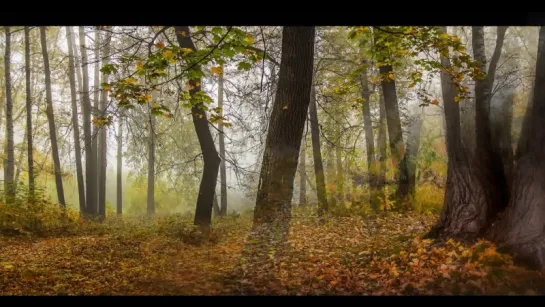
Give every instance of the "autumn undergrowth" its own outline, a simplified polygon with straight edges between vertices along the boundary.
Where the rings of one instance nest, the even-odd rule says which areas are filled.
[[[242,295],[247,294],[270,295],[361,295],[506,294],[545,294],[544,278],[541,272],[532,271],[515,265],[510,256],[500,253],[492,243],[483,240],[470,245],[454,241],[440,243],[421,239],[437,221],[438,215],[425,204],[420,210],[405,211],[387,210],[377,214],[364,214],[336,215],[334,210],[321,222],[313,205],[294,207],[285,252],[274,261],[274,268],[250,267],[251,275],[237,275],[236,270],[252,226],[252,213],[213,218],[213,231],[206,237],[192,225],[193,220],[190,214],[163,216],[117,216],[111,213],[103,223],[83,220],[75,210],[64,211],[45,201],[32,210],[22,199],[18,205],[2,205],[0,216],[2,223],[0,240],[0,279],[0,293],[9,295],[110,294],[146,295],[163,294],[188,295]]]

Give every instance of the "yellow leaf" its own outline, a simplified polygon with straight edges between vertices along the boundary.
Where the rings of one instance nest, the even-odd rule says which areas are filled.
[[[199,114],[199,118],[203,118],[203,115],[201,114]]]
[[[142,70],[143,69],[143,65],[145,65],[141,62],[137,62],[136,65],[138,70]]]
[[[435,105],[438,105],[439,103],[440,102],[436,99],[434,99],[431,103]]]
[[[138,82],[137,79],[130,77],[132,78],[129,78],[125,79],[125,83],[132,84],[136,84]]]
[[[154,45],[159,49],[161,49],[165,48],[165,44],[164,42],[160,42]]]
[[[189,48],[182,48],[181,51],[184,56],[192,52],[193,52],[193,50]]]
[[[160,107],[158,103],[155,102],[153,105],[153,108],[156,109]]]
[[[170,60],[174,58],[175,56],[175,54],[170,50],[166,50],[163,52],[163,56],[168,59]]]
[[[410,83],[408,87],[411,88],[415,87],[416,84],[415,83],[411,83],[411,85]]]
[[[195,83],[195,87],[196,85],[197,87],[201,85],[200,81],[196,81]]]
[[[213,67],[211,68],[211,72],[214,74],[223,74],[223,68],[219,66],[215,67]]]
[[[388,74],[388,78],[392,80],[396,79],[395,78],[394,74],[395,73],[391,72]]]
[[[286,105],[282,108],[285,110],[289,109],[288,108],[288,106]]]
[[[253,44],[255,41],[255,39],[252,35],[248,34],[245,39],[245,41],[249,44]]]
[[[461,98],[459,96],[455,96],[454,100],[455,102],[459,102]]]
[[[109,91],[113,88],[109,85],[104,85],[103,88],[104,91]]]
[[[147,102],[151,102],[152,98],[152,96],[148,94],[149,95],[145,95],[145,99]]]

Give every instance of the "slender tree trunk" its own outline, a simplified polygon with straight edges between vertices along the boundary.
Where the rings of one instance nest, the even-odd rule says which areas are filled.
[[[118,119],[118,127],[117,150],[117,186],[116,190],[117,198],[117,214],[120,215],[122,214],[123,204],[122,199],[123,195],[122,186],[122,151],[123,129],[123,111]]]
[[[225,152],[225,144],[224,137],[225,139],[223,123],[221,121],[218,126],[220,131],[219,138],[219,147],[221,160],[220,165],[220,187],[221,205],[220,216],[227,216],[227,192],[226,175]],[[218,107],[221,108],[220,115],[223,116],[223,91],[224,83],[223,66],[221,66],[223,72],[219,74],[218,83]],[[216,201],[218,199],[214,198]]]
[[[148,150],[148,183],[147,206],[147,214],[155,214],[156,209],[155,206],[155,149],[156,143],[155,136],[156,120],[155,115],[152,114],[150,109],[149,116],[149,125]],[[153,98],[152,101],[155,101],[155,92],[152,93]]]
[[[414,116],[410,125],[409,130],[407,154],[408,156],[407,162],[409,181],[409,193],[413,198],[416,193],[416,177],[417,163],[418,153],[420,145],[420,139],[421,127],[423,122],[424,116],[424,109],[423,107],[421,115]]]
[[[31,73],[30,66],[31,68],[30,45],[30,28],[26,25],[24,29],[25,35],[25,78],[26,100],[26,120],[27,128],[26,130],[28,147],[28,151],[27,155],[28,159],[28,175],[29,195],[32,200],[35,195],[34,161],[33,158],[33,140],[32,117],[31,77]]]
[[[299,166],[300,178],[299,183],[300,181],[300,186],[299,193],[300,191],[299,200],[299,205],[304,205],[307,203],[306,196],[306,180],[305,182],[306,174],[306,153],[305,149],[306,143],[305,141],[301,146],[301,150],[299,158]]]
[[[462,145],[459,106],[455,101],[456,89],[450,76],[446,71],[441,70],[441,80],[446,126],[446,131],[448,162],[447,178],[443,211],[438,224],[429,235],[436,235],[442,238],[452,237],[462,239],[472,239],[481,234],[488,225],[487,195],[485,190],[470,164],[467,153]],[[450,67],[450,62],[446,57],[441,57],[442,67]],[[446,32],[446,27],[441,27],[443,32]]]
[[[78,190],[80,213],[84,214],[86,205],[85,202],[85,190],[81,157],[81,150],[79,126],[77,103],[77,97],[74,54],[72,42],[73,40],[71,27],[67,26],[66,29],[68,50],[69,54],[69,77],[71,96],[72,118],[72,124],[73,128],[75,149],[76,169]]]
[[[344,172],[342,162],[342,149],[341,151],[342,143],[342,138],[340,128],[337,123],[335,130],[336,138],[335,155],[335,159],[336,167],[335,165],[336,173],[335,180],[337,184],[337,198],[338,204],[344,206],[344,178],[343,174]]]
[[[5,65],[6,109],[5,107],[6,115],[6,137],[5,154],[7,158],[4,163],[4,190],[6,194],[6,202],[10,203],[15,195],[14,182],[14,141],[13,118],[13,101],[11,83],[11,36],[10,27],[5,27]]]
[[[324,171],[322,159],[320,139],[319,131],[320,129],[318,119],[316,103],[316,94],[315,87],[313,84],[311,87],[309,111],[310,118],[311,134],[313,153],[314,167],[316,182],[316,189],[317,193],[319,210],[318,212],[320,216],[324,215],[328,208]]]
[[[50,74],[50,70],[46,38],[46,31],[45,27],[40,27],[40,37],[44,64],[44,68],[46,91],[46,101],[47,105],[46,112],[48,118],[52,155],[55,172],[55,178],[58,200],[61,206],[64,208],[66,207],[62,178],[62,174],[59,155],[54,116],[52,100],[51,79]]]
[[[85,152],[85,164],[86,169],[85,173],[86,179],[86,212],[90,217],[94,217],[97,213],[97,198],[96,163],[96,159],[92,159],[94,155],[96,158],[96,151],[93,155],[92,144],[92,138],[91,115],[92,111],[89,90],[89,82],[88,61],[84,27],[80,25],[79,30],[80,49],[82,60],[82,92],[83,114],[84,146]]]
[[[100,37],[98,29],[95,30],[94,49],[94,55],[95,59],[94,68],[93,102],[92,113],[93,118],[97,118],[99,116],[100,88],[100,41]],[[101,130],[99,126],[92,124],[92,159],[95,170],[94,178],[95,184],[96,213],[100,217],[100,183],[99,179],[101,176],[100,172],[102,168],[100,164],[98,147],[99,131]]]
[[[545,165],[541,162],[545,160],[545,127],[542,122],[545,117],[545,66],[545,27],[541,26],[539,32],[539,39],[533,98],[532,112],[528,112],[525,121],[530,133],[524,140],[524,150],[518,158],[514,172],[513,183],[510,201],[503,220],[498,225],[498,233],[497,240],[500,247],[504,247],[513,252],[517,258],[533,267],[540,268],[545,268],[545,189]]]
[[[503,165],[497,144],[492,141],[490,118],[489,114],[490,107],[491,87],[493,83],[493,79],[495,71],[495,65],[493,65],[494,70],[491,76],[489,75],[487,79],[475,81],[476,123],[476,164],[475,169],[484,188],[487,215],[487,223],[506,207],[509,198],[507,182],[505,176]],[[481,68],[486,74],[486,59],[484,37],[484,27],[480,26],[472,26],[472,38],[474,58],[481,63]]]
[[[395,81],[387,78],[381,82],[383,92],[385,105],[387,126],[388,130],[390,147],[394,164],[398,167],[399,185],[397,195],[398,201],[403,201],[409,192],[409,186],[407,165],[406,158],[406,150],[403,138],[396,89]],[[379,70],[382,76],[388,76],[393,73],[393,68],[389,65],[384,66],[380,66]]]
[[[364,70],[361,77],[361,94],[363,99],[364,99],[362,107],[365,136],[366,149],[368,169],[369,181],[371,190],[370,201],[371,207],[376,211],[378,207],[378,200],[376,196],[376,191],[378,183],[378,170],[375,155],[374,140],[373,131],[370,108],[370,93],[368,81],[367,70]]]
[[[18,158],[17,157],[16,166],[17,168],[15,173],[14,182],[14,187],[15,191],[17,189],[17,185],[19,181],[19,177],[21,172],[22,166],[22,161],[24,154],[24,146],[27,141],[28,133],[26,129],[25,131],[22,143],[21,142],[21,147]]]
[[[102,220],[104,220],[106,216],[106,192],[107,160],[107,127],[104,126],[99,128],[98,151],[99,179],[98,207],[99,215]],[[109,58],[111,37],[111,33],[109,32],[105,39],[103,51],[103,55],[104,59],[102,65],[109,65]],[[107,99],[108,95],[107,91],[101,90],[100,93],[101,93],[99,109],[99,113],[102,117],[107,115]],[[109,80],[108,74],[102,74],[102,82],[106,84]]]
[[[216,186],[218,172],[221,161],[215,147],[213,138],[208,125],[207,113],[201,107],[203,102],[197,102],[197,104],[191,108],[193,122],[197,135],[203,156],[204,167],[202,179],[200,184],[195,216],[194,223],[199,226],[206,232],[210,229],[211,220],[213,201],[213,197]],[[194,51],[197,50],[189,34],[191,30],[186,26],[177,26],[176,31],[177,39],[180,47],[190,49]],[[200,83],[201,79],[193,79],[188,81],[192,87],[190,94],[193,100],[197,93],[201,90]]]
[[[386,180],[386,168],[387,150],[387,146],[388,140],[386,122],[386,112],[383,93],[381,91],[379,94],[379,127],[377,143],[379,151],[379,179],[377,185],[378,189],[382,190],[385,184]]]
[[[221,212],[220,207],[217,200],[217,196],[218,195],[214,194],[213,203],[213,210],[215,215],[218,216],[219,216]]]

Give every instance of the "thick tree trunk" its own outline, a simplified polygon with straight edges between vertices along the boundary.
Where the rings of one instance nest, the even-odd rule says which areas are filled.
[[[122,199],[123,195],[122,186],[122,151],[123,129],[123,113],[122,111],[118,119],[118,126],[117,149],[117,177],[116,194],[117,214],[120,215],[122,214],[123,204]]]
[[[40,27],[40,37],[44,66],[46,93],[46,101],[47,105],[46,112],[48,120],[52,155],[54,166],[56,187],[58,200],[61,206],[64,208],[66,207],[62,178],[62,174],[60,162],[56,131],[56,127],[54,119],[54,114],[53,110],[52,97],[51,83],[50,70],[48,54],[46,38],[46,31],[45,27]]]
[[[407,169],[406,154],[406,149],[403,139],[402,130],[397,97],[395,81],[386,77],[381,83],[383,92],[385,105],[387,126],[388,130],[390,147],[393,160],[398,169],[399,183],[397,194],[398,201],[402,202],[409,193],[409,185]],[[388,76],[393,73],[393,68],[389,65],[384,66],[380,66],[379,70],[382,76]]]
[[[6,158],[4,161],[4,190],[6,194],[6,202],[10,203],[15,195],[14,170],[14,143],[13,110],[13,101],[11,83],[11,33],[10,27],[5,27],[5,40],[6,38],[5,47],[5,85],[6,105],[5,109],[6,115],[6,137],[5,154]]]
[[[201,108],[203,103],[197,100],[196,103],[191,109],[192,119],[203,156],[204,167],[198,195],[194,223],[199,226],[206,232],[209,230],[211,223],[213,200],[219,168],[221,160],[217,153],[212,135],[209,126],[206,112]],[[178,26],[176,29],[176,35],[180,47],[190,49],[196,52],[196,48],[190,36],[190,29],[186,26]],[[189,93],[194,100],[196,95],[201,90],[200,83],[200,79],[188,80],[192,88]]]
[[[83,120],[84,140],[85,160],[86,192],[86,212],[90,217],[94,217],[97,213],[97,182],[96,177],[97,173],[96,160],[96,152],[93,154],[92,145],[92,140],[91,113],[92,113],[89,89],[89,80],[88,61],[84,27],[80,25],[79,30],[80,49],[82,60],[82,88]]]
[[[78,190],[80,213],[83,214],[86,206],[85,201],[85,190],[81,157],[81,148],[79,127],[77,103],[76,77],[75,68],[74,54],[72,42],[73,40],[71,27],[67,26],[66,29],[67,41],[69,56],[69,79],[71,96],[72,118],[73,133],[74,137],[76,166],[76,170]]]
[[[316,182],[316,188],[318,200],[319,204],[318,203],[319,208],[318,212],[320,216],[324,215],[328,208],[327,197],[325,183],[325,179],[322,159],[320,139],[319,131],[320,129],[318,119],[316,103],[316,94],[315,87],[313,84],[311,88],[309,112],[310,118],[311,134],[313,153],[314,167]]]
[[[107,147],[107,127],[104,126],[99,128],[98,143],[98,162],[99,167],[98,204],[99,217],[104,220],[106,216],[106,191]],[[107,99],[108,95],[107,91],[101,90],[100,93],[101,93],[99,109],[99,113],[102,117],[107,115]],[[103,55],[104,59],[102,63],[104,65],[108,65],[109,61],[108,57],[110,52],[111,33],[106,36],[103,51]],[[106,84],[109,80],[108,74],[102,74],[102,82]]]
[[[26,101],[26,119],[27,129],[26,129],[28,148],[27,156],[28,160],[28,175],[29,195],[32,199],[35,195],[34,161],[33,158],[33,140],[32,117],[31,77],[31,73],[30,66],[31,68],[30,45],[30,28],[26,25],[24,29],[25,35],[25,79]]]
[[[379,153],[379,178],[377,181],[377,188],[382,190],[385,184],[386,180],[386,170],[387,148],[388,138],[387,131],[386,116],[386,112],[384,100],[384,97],[381,90],[379,94],[379,128],[377,142]]]
[[[92,117],[95,118],[99,116],[100,88],[100,37],[98,29],[95,30],[94,48],[93,52],[95,57],[94,70],[94,75],[93,96]],[[98,147],[98,143],[100,127],[96,125],[92,124],[92,140],[91,144],[92,148],[92,158],[93,164],[95,168],[95,174],[94,178],[95,184],[96,209],[95,213],[100,217],[99,210],[100,212],[100,192],[99,194],[100,186],[99,182],[101,167],[100,162],[98,158],[99,154]]]
[[[225,152],[225,144],[224,137],[225,139],[223,123],[219,122],[218,128],[220,132],[219,137],[219,148],[221,160],[220,165],[220,192],[221,202],[220,213],[219,215],[223,216],[227,216],[227,192],[226,175]],[[221,108],[220,115],[223,116],[223,93],[224,83],[223,66],[221,66],[223,72],[219,75],[218,82],[218,107]],[[218,199],[214,198],[216,201]]]
[[[497,240],[500,247],[504,247],[513,252],[517,258],[536,268],[545,268],[545,189],[545,166],[542,162],[545,158],[545,127],[542,122],[545,117],[545,66],[545,27],[541,26],[539,33],[538,53],[536,65],[532,112],[527,113],[525,121],[531,133],[524,139],[524,150],[518,158],[514,173],[510,202],[503,219],[498,225],[498,233]]]
[[[299,183],[300,181],[299,196],[299,205],[304,205],[307,203],[306,194],[306,161],[306,153],[305,149],[306,143],[305,141],[301,146],[299,161],[299,172],[300,178]]]
[[[409,192],[412,197],[414,197],[416,192],[416,179],[417,163],[418,153],[420,145],[420,141],[421,127],[423,122],[424,116],[424,110],[422,107],[422,113],[413,117],[409,129],[408,143],[407,150],[407,157],[408,155],[407,163],[409,183]]]
[[[314,27],[283,27],[282,53],[277,92],[269,124],[265,148],[263,156],[256,203],[254,214],[254,225],[251,237],[243,253],[243,260],[252,255],[249,263],[256,264],[260,269],[264,268],[268,270],[275,268],[275,262],[283,252],[288,233],[291,216],[291,202],[295,174],[296,172],[303,131],[310,101],[313,69],[314,39],[315,33]]]
[[[436,235],[442,238],[454,237],[460,239],[472,239],[481,234],[487,227],[489,222],[486,192],[481,183],[472,170],[467,154],[462,145],[459,106],[455,101],[456,89],[450,76],[446,71],[441,70],[441,82],[445,116],[448,159],[448,166],[444,205],[443,211],[438,224],[429,235]],[[446,58],[441,57],[442,67],[450,67],[450,61]],[[446,32],[446,27],[442,27],[442,31]]]

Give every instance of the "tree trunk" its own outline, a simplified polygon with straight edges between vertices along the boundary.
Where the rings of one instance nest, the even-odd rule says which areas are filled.
[[[460,239],[473,239],[484,231],[488,225],[487,195],[480,181],[472,170],[467,154],[462,145],[460,119],[459,104],[455,101],[456,89],[450,76],[446,71],[441,70],[441,80],[446,126],[447,151],[448,155],[448,166],[445,196],[443,211],[438,224],[429,235],[436,235],[442,238],[454,237]],[[450,67],[449,59],[441,56],[442,67]],[[446,32],[446,27],[441,27],[443,32]]]
[[[98,198],[98,210],[100,219],[104,220],[106,216],[106,179],[107,171],[106,173],[107,165],[107,126],[103,126],[99,128],[98,143],[98,164],[99,168],[98,175],[99,173]],[[100,90],[101,96],[100,98],[99,113],[102,117],[107,115],[107,99],[108,95],[107,91]],[[106,36],[103,51],[103,56],[104,58],[102,64],[107,66],[109,63],[109,58],[111,37],[111,33]],[[102,74],[102,82],[106,84],[109,80],[108,74]]]
[[[281,60],[278,85],[269,125],[259,181],[252,234],[243,254],[255,256],[249,263],[258,264],[260,268],[275,266],[275,261],[283,252],[288,233],[291,216],[291,201],[294,181],[305,122],[309,106],[312,81],[315,27],[284,27],[283,31]]]
[[[204,167],[198,195],[194,223],[199,226],[206,232],[209,230],[211,223],[213,196],[215,191],[218,172],[221,160],[217,153],[209,126],[206,112],[202,109],[203,101],[197,101],[191,109],[192,118],[203,156]],[[176,29],[176,35],[180,47],[190,49],[196,52],[196,48],[189,34],[191,30],[186,26],[178,26]],[[192,100],[196,100],[196,95],[201,89],[200,85],[201,79],[188,80],[192,88],[190,92]]]
[[[94,70],[94,75],[93,96],[92,117],[95,118],[99,117],[100,87],[100,36],[97,28],[95,31],[94,48],[93,52],[95,57]],[[95,184],[96,209],[95,213],[100,219],[100,192],[99,194],[100,186],[99,182],[101,167],[100,162],[98,158],[99,153],[98,148],[98,137],[100,129],[96,124],[92,124],[92,140],[91,144],[92,148],[92,159],[95,170],[94,178]]]
[[[66,29],[67,41],[69,56],[69,79],[71,95],[72,121],[75,149],[76,168],[78,191],[80,213],[83,214],[86,206],[85,201],[85,190],[81,157],[81,150],[79,126],[78,116],[77,101],[76,78],[73,46],[72,43],[73,39],[72,35],[73,35],[71,27],[67,25]]]
[[[148,150],[148,183],[147,206],[147,214],[155,214],[155,199],[154,201],[155,183],[155,126],[156,122],[155,115],[152,114],[150,109],[149,118],[149,125]],[[152,100],[155,101],[155,99]]]
[[[30,28],[26,25],[24,29],[25,35],[25,78],[26,100],[26,120],[27,128],[26,130],[28,147],[28,151],[27,155],[28,159],[28,175],[29,195],[32,200],[35,195],[34,161],[33,160],[33,140],[32,117],[31,77],[30,44]]]
[[[390,147],[394,164],[398,166],[399,185],[397,193],[397,199],[402,202],[409,192],[409,187],[405,149],[403,138],[396,89],[395,81],[388,78],[385,80],[381,81],[383,91],[385,106],[387,126],[388,130]],[[384,66],[380,66],[379,70],[382,76],[388,76],[393,73],[393,68],[389,65]]]
[[[6,160],[4,160],[4,190],[6,194],[6,202],[10,203],[15,195],[14,170],[14,138],[13,115],[13,101],[11,83],[11,36],[10,27],[5,27],[5,40],[6,38],[5,47],[5,85],[6,105],[5,109],[6,115],[6,139],[5,152]]]
[[[213,203],[213,210],[215,215],[218,216],[220,215],[221,211],[220,207],[217,200],[217,196],[218,195],[214,194]]]
[[[226,175],[225,152],[225,144],[224,137],[225,139],[223,123],[219,122],[218,128],[220,132],[219,137],[219,147],[221,160],[220,165],[220,191],[221,201],[220,216],[227,216],[227,192]],[[220,115],[223,116],[223,91],[224,83],[223,66],[221,66],[223,72],[219,74],[218,83],[218,107],[221,108]],[[214,198],[216,201],[218,199]]]
[[[311,88],[309,112],[310,118],[311,134],[313,153],[314,166],[316,185],[317,194],[319,205],[318,203],[319,208],[318,213],[322,217],[328,208],[326,189],[325,186],[325,179],[322,159],[320,139],[319,131],[320,129],[318,119],[316,103],[316,94],[315,87],[313,84]]]
[[[83,118],[84,140],[85,159],[86,169],[85,173],[86,179],[86,212],[90,217],[94,217],[97,213],[97,187],[96,174],[97,170],[96,165],[96,157],[94,160],[92,156],[96,156],[92,149],[92,140],[91,113],[92,111],[89,90],[89,82],[88,61],[84,27],[80,25],[79,30],[80,49],[82,60],[82,88]]]
[[[337,193],[337,200],[339,205],[343,206],[345,205],[344,200],[344,181],[342,159],[342,149],[341,151],[342,143],[342,138],[339,124],[336,124],[335,127],[336,140],[335,153],[335,160],[336,166],[335,164],[336,173],[335,177]]]
[[[379,151],[379,168],[380,172],[378,181],[377,186],[378,189],[382,190],[385,184],[386,180],[386,169],[387,149],[388,137],[387,133],[386,114],[383,92],[379,92],[379,127],[377,143]]]
[[[408,158],[407,163],[409,183],[409,192],[412,197],[414,197],[416,193],[416,177],[417,163],[418,153],[420,145],[420,141],[421,127],[423,122],[424,116],[424,108],[422,108],[422,113],[413,117],[412,122],[410,125],[409,130],[407,154]]]
[[[305,141],[301,146],[299,161],[300,185],[299,193],[300,191],[299,200],[299,205],[304,205],[307,203],[306,196],[306,179],[305,181],[306,175],[306,153],[305,149],[306,143]]]
[[[122,188],[122,151],[123,129],[123,113],[122,111],[118,119],[118,127],[117,150],[117,185],[116,189],[117,199],[116,201],[117,205],[117,214],[120,215],[122,214],[123,203],[122,200],[123,193]]]
[[[46,101],[47,105],[46,112],[48,120],[52,155],[54,165],[57,194],[58,200],[61,206],[65,208],[66,206],[63,187],[61,166],[60,163],[56,131],[56,127],[54,119],[51,84],[50,70],[46,38],[46,31],[45,27],[40,27],[40,36],[44,66],[46,93]]]
[[[361,94],[363,99],[364,99],[362,107],[365,136],[366,150],[368,169],[368,175],[371,193],[370,194],[370,201],[371,207],[376,211],[378,207],[378,200],[376,196],[376,190],[378,183],[378,172],[375,154],[374,140],[370,106],[370,93],[368,81],[367,70],[364,70],[361,77]]]
[[[525,120],[531,133],[524,139],[524,150],[518,158],[514,173],[510,202],[503,219],[498,225],[499,234],[497,238],[500,247],[504,247],[516,254],[517,258],[536,268],[545,268],[545,191],[543,187],[545,183],[545,166],[542,162],[545,158],[545,127],[542,122],[545,115],[545,64],[545,27],[540,27],[533,98],[532,112],[527,113]]]
[[[22,143],[21,142],[21,147],[18,158],[15,163],[17,168],[15,173],[14,182],[14,187],[15,191],[17,189],[17,185],[19,181],[19,177],[22,169],[22,161],[24,153],[24,147],[25,143],[27,143],[28,132],[26,129],[25,131]]]

